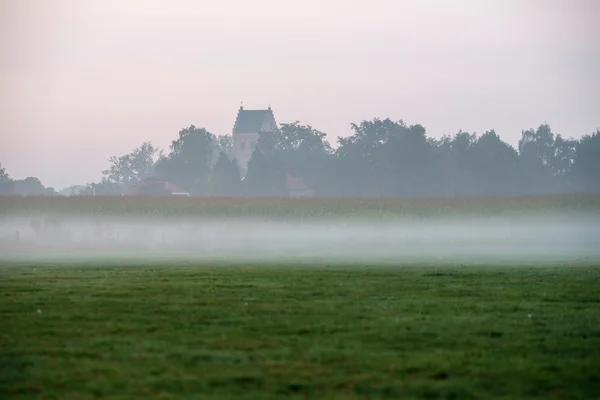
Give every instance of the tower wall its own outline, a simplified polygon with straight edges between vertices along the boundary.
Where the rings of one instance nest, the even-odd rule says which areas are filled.
[[[239,166],[241,175],[243,178],[247,172],[247,166],[250,159],[252,155],[254,148],[259,137],[259,133],[239,133],[237,134],[233,134],[234,157],[235,157]]]

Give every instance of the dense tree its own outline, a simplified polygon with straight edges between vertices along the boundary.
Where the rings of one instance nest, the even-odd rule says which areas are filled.
[[[46,196],[58,196],[59,194],[54,188],[50,187],[46,187],[44,190],[43,195]]]
[[[232,196],[237,196],[241,194],[241,180],[239,167],[235,159],[233,159],[224,152],[220,152],[212,172],[211,181],[211,195],[223,197]]]
[[[0,162],[0,195],[9,195],[13,193],[14,191],[14,183],[6,172],[4,168]]]
[[[172,141],[169,154],[160,158],[156,165],[156,172],[158,176],[174,183],[193,194],[199,195],[208,193],[208,184],[211,171],[211,167],[213,155],[215,148],[216,137],[205,129],[192,126],[181,130],[177,139]]]
[[[87,184],[84,189],[81,189],[78,194],[80,195],[91,196],[95,195],[102,196],[108,196],[121,195],[130,189],[129,188],[125,189],[121,184],[111,181],[106,178],[102,178],[101,182]]]
[[[549,125],[543,123],[535,130],[531,129],[522,131],[522,136],[519,142],[518,149],[523,166],[524,177],[528,192],[535,194],[544,194],[556,192],[560,185],[556,178],[559,173],[559,168],[557,161],[555,144],[556,138]]]
[[[596,130],[596,132],[590,135],[585,135],[575,146],[575,154],[570,174],[576,191],[600,193],[600,130]]]
[[[409,126],[402,121],[382,120],[377,118],[370,121],[364,121],[359,124],[352,124],[353,135],[338,139],[339,146],[336,152],[337,159],[334,177],[336,188],[331,192],[335,195],[366,196],[432,196],[441,190],[438,186],[440,181],[438,163],[436,156],[435,142],[428,140],[424,128],[420,125]]]
[[[576,155],[576,148],[578,141],[572,138],[566,139],[559,134],[556,137],[554,142],[553,169],[554,178],[556,182],[555,185],[557,192],[568,192],[574,190],[575,188],[570,178],[570,175]]]
[[[318,154],[327,153],[331,153],[332,150],[330,145],[326,139],[326,134],[313,128],[311,125],[302,125],[297,121],[293,123],[282,123],[276,136],[278,138],[280,148],[284,151],[303,151],[308,154],[313,153]]]
[[[281,125],[277,136],[279,140],[277,146],[281,151],[285,172],[301,178],[305,184],[318,190],[327,185],[327,183],[324,179],[323,171],[328,167],[328,161],[332,157],[333,151],[330,144],[326,139],[326,134],[316,129],[309,125],[303,125],[298,122],[294,122]]]
[[[401,122],[389,138],[386,146],[381,151],[383,157],[376,162],[379,171],[384,171],[384,178],[380,186],[385,190],[386,186],[389,196],[416,197],[434,197],[440,195],[443,189],[440,185],[442,181],[440,164],[441,160],[437,156],[435,142],[427,139],[425,128],[419,124],[408,126]],[[386,168],[386,164],[392,166]]]
[[[78,185],[73,185],[59,191],[59,195],[60,194],[64,196],[71,196],[78,195],[86,190],[86,186]]]
[[[576,192],[600,192],[600,130],[577,140],[554,133],[548,124],[522,131],[517,150],[506,143],[492,130],[480,135],[463,131],[436,139],[428,137],[425,128],[421,124],[409,125],[402,121],[375,118],[351,125],[351,135],[337,138],[338,147],[334,150],[326,139],[325,133],[298,122],[283,124],[275,131],[261,133],[249,162],[246,176],[243,181],[232,151],[233,138],[229,135],[216,136],[206,130],[193,125],[181,130],[165,156],[149,142],[120,157],[112,157],[101,182],[87,185],[81,194],[116,195],[128,192],[133,185],[150,176],[168,180],[194,195],[231,196],[288,196],[289,192],[286,184],[289,174],[298,177],[319,196],[420,197],[454,198],[476,196],[506,196]],[[0,193],[14,192],[25,195],[54,194],[53,189],[44,187],[35,177],[12,182],[0,164]]]
[[[330,194],[337,196],[361,196],[380,195],[380,188],[386,184],[387,173],[383,171],[382,167],[392,168],[391,164],[386,165],[385,161],[381,158],[389,138],[399,130],[405,127],[403,121],[395,122],[389,119],[381,120],[377,118],[371,121],[364,121],[359,124],[350,124],[353,133],[350,137],[338,138],[338,147],[336,154],[335,170],[331,179],[333,185],[330,189]]]
[[[22,180],[18,180],[14,181],[14,190],[18,195],[25,196],[37,196],[44,195],[46,189],[42,183],[38,178],[34,177],[28,177]]]
[[[110,165],[108,170],[102,172],[107,181],[118,185],[122,187],[126,190],[132,187],[153,174],[155,163],[160,154],[159,150],[151,142],[145,142],[139,147],[127,154],[118,157],[114,156],[109,159]]]
[[[217,135],[213,143],[212,159],[211,166],[214,166],[219,157],[221,153],[225,153],[228,157],[233,157],[233,137],[230,135]]]
[[[461,130],[453,137],[448,135],[444,135],[441,140],[435,142],[436,154],[439,163],[440,175],[442,182],[439,188],[441,197],[455,198],[464,195],[470,191],[475,179],[471,160],[472,148],[477,141],[477,134],[465,132]]]
[[[6,172],[4,167],[3,167],[1,163],[0,164],[0,183],[10,182],[10,178],[9,176]]]
[[[519,154],[514,148],[502,141],[495,131],[491,130],[483,134],[469,149],[470,154],[468,158],[471,163],[471,173],[474,178],[473,183],[468,187],[466,195],[485,196],[500,196],[505,195],[509,196],[518,195],[521,189],[520,178],[521,178],[519,160]]]
[[[285,189],[286,169],[285,154],[281,137],[280,132],[262,132],[257,142],[256,147],[248,163],[247,173],[244,179],[243,189],[245,194],[249,196],[279,196],[284,195]]]
[[[34,177],[30,177],[20,180],[12,180],[8,175],[0,163],[0,195],[38,196],[54,196],[59,194],[52,188],[46,188],[38,178]]]

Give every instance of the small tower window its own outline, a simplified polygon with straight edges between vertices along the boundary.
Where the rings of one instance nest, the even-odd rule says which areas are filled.
[[[240,142],[240,147],[243,151],[246,147],[245,142],[246,141],[242,139]]]

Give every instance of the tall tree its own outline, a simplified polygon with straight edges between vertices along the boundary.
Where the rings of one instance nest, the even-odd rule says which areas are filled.
[[[408,126],[402,121],[383,120],[377,118],[351,125],[354,132],[350,137],[338,139],[339,146],[336,152],[338,158],[335,183],[337,195],[366,196],[431,196],[433,192],[439,191],[438,184],[437,161],[435,157],[435,144],[427,139],[424,127],[417,125]]]
[[[559,190],[561,184],[559,181],[561,173],[560,170],[564,165],[564,161],[557,161],[556,142],[556,136],[552,131],[548,124],[542,124],[535,130],[531,129],[523,131],[518,147],[519,154],[523,164],[523,170],[528,190],[531,194],[540,194],[553,193]],[[558,144],[563,144],[561,139]]]
[[[0,195],[8,195],[13,193],[14,187],[14,183],[6,172],[4,168],[0,162]]]
[[[85,191],[86,187],[87,186],[77,185],[72,185],[59,191],[59,194],[66,196],[76,196],[81,194]]]
[[[215,142],[217,146],[214,152],[219,155],[222,152],[231,157],[233,154],[233,139],[232,135],[218,135]]]
[[[105,177],[103,177],[100,182],[87,184],[85,187],[78,192],[78,195],[89,196],[97,195],[98,196],[112,196],[124,194],[129,188],[125,188],[120,184],[109,180]]]
[[[199,195],[208,194],[208,184],[215,145],[216,137],[205,129],[192,126],[180,130],[178,138],[171,143],[169,154],[160,158],[156,166],[156,174],[162,178],[166,179],[189,191],[190,193]]]
[[[309,125],[303,125],[298,122],[281,124],[277,137],[279,141],[277,148],[282,152],[282,159],[285,163],[284,168],[286,172],[301,178],[305,184],[319,192],[327,185],[323,173],[333,155],[333,151],[330,144],[326,139],[326,134],[316,129]]]
[[[309,125],[303,125],[298,121],[291,123],[284,123],[280,125],[279,131],[277,136],[279,139],[281,149],[285,151],[302,150],[310,152],[323,153],[331,152],[331,147],[326,138],[326,134],[316,129]]]
[[[266,197],[280,196],[285,194],[285,186],[286,164],[284,160],[284,152],[282,147],[281,136],[279,132],[262,132],[257,140],[256,147],[248,163],[248,167],[243,186],[245,194],[251,196],[268,196]]]
[[[235,159],[231,159],[225,152],[221,152],[213,169],[211,179],[211,196],[227,197],[240,195],[241,185],[241,180],[239,167]]]
[[[127,154],[118,157],[113,155],[109,160],[110,164],[109,169],[103,171],[103,175],[108,181],[119,185],[126,189],[130,188],[137,184],[144,179],[152,175],[154,171],[155,163],[160,155],[160,151],[151,142],[144,142],[143,144]]]
[[[6,172],[4,167],[3,167],[1,163],[0,164],[0,183],[10,182],[10,178],[9,176]]]
[[[474,172],[471,160],[472,148],[477,141],[477,134],[460,131],[453,137],[446,135],[436,143],[438,158],[439,159],[442,181],[440,185],[440,196],[445,197],[454,198],[468,195],[472,192],[472,188],[474,183]]]
[[[600,130],[596,130],[594,134],[586,135],[576,144],[574,160],[570,174],[575,186],[575,190],[583,192],[594,193],[600,193]]]
[[[557,190],[561,192],[567,192],[574,189],[571,179],[571,171],[576,155],[576,148],[578,141],[572,138],[566,139],[559,134],[555,137],[554,146],[554,150],[552,168]]]
[[[469,195],[489,196],[518,195],[522,187],[520,183],[521,173],[519,162],[519,154],[514,148],[501,140],[494,130],[490,130],[483,134],[471,147],[469,152],[470,154],[471,172],[474,178],[473,185],[469,190]]]
[[[386,196],[421,197],[430,197],[441,196],[443,189],[440,185],[442,181],[440,165],[441,160],[437,157],[435,143],[427,138],[425,128],[419,124],[408,126],[400,124],[390,136],[386,144],[379,152],[384,156],[376,163],[378,172],[383,178],[380,182],[380,193]],[[377,165],[382,162],[382,166]]]
[[[45,188],[41,181],[36,177],[28,177],[22,180],[18,180],[14,182],[14,189],[16,193],[22,196],[39,196],[45,194]]]
[[[351,128],[354,133],[350,137],[338,138],[338,148],[336,152],[337,160],[334,176],[331,180],[331,190],[334,195],[365,196],[382,196],[381,188],[386,185],[386,181],[389,176],[389,171],[384,172],[384,168],[392,168],[390,163],[386,165],[386,157],[382,157],[384,148],[390,137],[406,126],[403,121],[396,122],[389,119],[383,120],[376,118],[370,121],[363,121],[359,124],[352,123]]]

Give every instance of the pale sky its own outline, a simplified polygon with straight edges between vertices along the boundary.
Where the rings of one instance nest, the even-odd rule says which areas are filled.
[[[272,107],[278,122],[301,121],[327,133],[331,142],[350,133],[350,123],[380,117],[424,125],[430,137],[456,133],[459,129],[481,133],[492,128],[506,141],[516,146],[522,130],[548,122],[555,132],[578,138],[600,127],[600,0],[300,0],[0,0],[0,161],[12,178],[39,177],[45,185],[60,188],[99,180],[110,156],[125,154],[146,140],[166,149],[180,129],[193,124],[217,134],[230,133],[241,101],[249,109]]]

